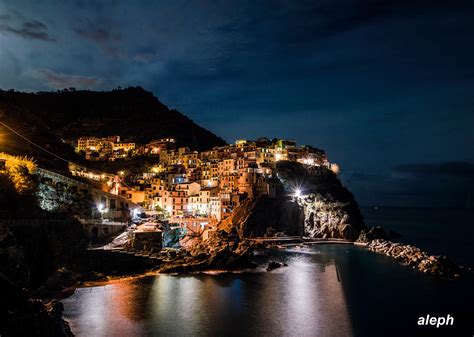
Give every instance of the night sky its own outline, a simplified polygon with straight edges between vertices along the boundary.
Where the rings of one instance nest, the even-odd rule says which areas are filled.
[[[108,90],[118,86],[138,85],[153,92],[162,102],[181,111],[197,122],[230,142],[240,138],[252,139],[260,136],[292,138],[301,144],[311,144],[326,150],[330,160],[340,164],[344,182],[351,188],[362,205],[473,206],[474,200],[474,1],[399,0],[249,1],[99,1],[44,1],[0,0],[0,88],[27,91],[50,90],[72,86],[79,89]]]

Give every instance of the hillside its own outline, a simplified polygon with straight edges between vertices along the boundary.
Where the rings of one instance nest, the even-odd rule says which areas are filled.
[[[95,136],[120,135],[123,140],[127,139],[140,143],[145,143],[151,140],[160,138],[171,137],[176,139],[178,146],[187,146],[192,149],[203,150],[225,144],[224,140],[198,125],[177,110],[170,109],[159,101],[152,93],[146,91],[139,86],[105,92],[83,91],[70,91],[27,93],[12,91],[0,91],[0,120],[11,126],[33,141],[70,160],[80,161],[70,145],[65,144],[62,140],[75,138],[88,135]],[[48,162],[54,159],[29,145],[15,135],[8,135],[0,139],[0,150],[14,154],[30,155],[42,161]]]

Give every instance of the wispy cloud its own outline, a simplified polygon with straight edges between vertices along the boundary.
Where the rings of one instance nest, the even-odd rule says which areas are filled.
[[[33,76],[37,78],[45,81],[51,88],[58,89],[73,87],[78,88],[92,88],[96,87],[101,83],[101,79],[95,77],[87,76],[74,75],[70,74],[59,73],[49,70],[41,69],[43,70],[37,70],[33,72]]]
[[[9,34],[13,34],[26,39],[39,40],[53,42],[57,40],[48,33],[48,27],[43,22],[35,20],[31,20],[29,21],[24,21],[20,26],[15,26],[9,23],[0,23],[0,33]],[[3,21],[9,21],[9,16],[7,15],[2,16]]]

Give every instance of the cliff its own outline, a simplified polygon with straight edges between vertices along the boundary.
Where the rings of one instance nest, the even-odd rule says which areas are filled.
[[[37,180],[30,170],[34,167],[33,163],[27,159],[6,157],[9,162],[7,171],[0,174],[0,286],[2,293],[0,304],[0,335],[5,336],[67,336],[71,335],[67,325],[61,318],[62,304],[55,302],[46,305],[39,301],[30,298],[31,294],[42,286],[61,267],[73,264],[74,260],[84,252],[87,246],[87,240],[80,223],[67,214],[44,211],[39,207],[36,193],[38,186]]]
[[[270,232],[283,232],[287,235],[300,235],[318,238],[342,238],[352,240],[356,240],[363,229],[367,229],[357,203],[348,189],[344,187],[333,172],[322,167],[313,167],[293,162],[281,161],[276,164],[275,196],[262,195],[245,201],[235,210],[233,216],[221,222],[219,228],[228,231],[236,230],[241,237],[263,236]]]

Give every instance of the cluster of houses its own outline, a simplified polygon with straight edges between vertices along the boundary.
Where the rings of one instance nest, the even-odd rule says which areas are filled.
[[[324,151],[310,146],[298,146],[292,140],[260,138],[254,141],[239,140],[232,144],[214,148],[208,151],[198,152],[185,147],[177,148],[169,144],[174,144],[174,140],[169,139],[157,141],[147,144],[148,151],[155,151],[157,155],[156,164],[143,174],[129,174],[122,170],[116,175],[100,174],[72,169],[73,174],[105,182],[109,192],[123,196],[132,202],[139,205],[146,211],[164,214],[167,219],[194,218],[204,219],[205,223],[222,220],[229,216],[244,199],[259,194],[274,196],[278,185],[275,176],[275,163],[282,160],[298,162],[309,165],[323,173],[331,170],[338,174],[338,165],[328,161]],[[121,147],[108,136],[106,139],[112,143],[112,149]],[[97,139],[95,145],[89,144],[97,149]]]
[[[76,142],[76,152],[84,155],[86,160],[97,161],[113,161],[117,159],[122,159],[141,155],[158,156],[162,150],[175,149],[175,141],[173,138],[169,138],[154,140],[147,144],[141,145],[131,141],[120,141],[120,136],[114,135],[115,136],[99,137],[90,136],[78,138]]]

